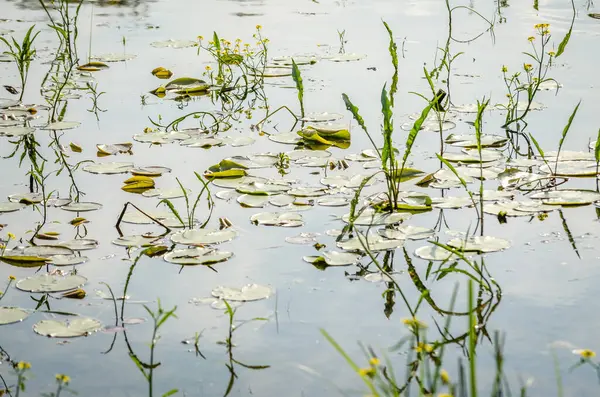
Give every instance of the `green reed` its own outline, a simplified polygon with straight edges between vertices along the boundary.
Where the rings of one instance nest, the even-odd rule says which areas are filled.
[[[204,179],[201,175],[196,172],[193,173],[202,184],[202,188],[192,203],[187,190],[177,177],[176,179],[185,200],[186,220],[184,221],[179,212],[170,199],[163,199],[156,205],[165,204],[179,221],[184,228],[193,228],[196,222],[195,215],[199,203],[206,191],[206,200],[209,213],[206,219],[199,227],[204,228],[211,218],[215,203],[208,185],[208,181]]]
[[[40,32],[37,32],[32,35],[35,25],[32,25],[27,31],[20,44],[14,37],[11,37],[12,42],[0,35],[0,39],[9,49],[3,52],[10,57],[16,63],[21,83],[21,90],[19,98],[20,102],[23,98],[29,73],[30,65],[36,54],[36,50],[33,45],[34,42]]]

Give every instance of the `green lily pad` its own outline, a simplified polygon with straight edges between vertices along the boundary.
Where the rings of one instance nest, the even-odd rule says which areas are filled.
[[[88,262],[89,258],[85,256],[81,256],[74,254],[68,255],[53,255],[48,258],[48,264],[56,266],[72,266],[82,264]]]
[[[8,197],[9,201],[18,203],[29,204],[37,204],[41,203],[44,199],[43,194],[35,192],[31,193],[27,193],[19,194],[13,194]]]
[[[65,241],[58,243],[59,246],[66,247],[74,251],[80,251],[94,249],[98,247],[98,241],[93,239],[72,239],[74,240]]]
[[[30,315],[30,312],[20,308],[16,307],[0,307],[0,325],[4,325],[9,324],[20,322],[22,321]]]
[[[283,132],[285,133],[272,134],[268,137],[271,141],[283,144],[290,144],[294,145],[299,143],[302,139],[302,138],[298,136],[298,134],[291,132]]]
[[[150,189],[143,192],[141,196],[148,197],[154,197],[160,199],[172,199],[184,197],[184,194],[180,187],[173,188],[160,188]],[[191,190],[187,189],[185,190],[189,195],[191,192]]]
[[[212,248],[204,248],[198,247],[195,248],[175,250],[166,254],[163,259],[168,262],[180,265],[208,265],[225,261],[232,257],[234,253],[219,250]]]
[[[176,131],[174,132],[154,131],[156,132],[152,132],[141,134],[137,134],[133,136],[134,140],[142,143],[161,144],[167,144],[172,142],[185,140],[190,138],[190,135]]]
[[[346,197],[323,197],[325,198],[321,198],[317,201],[318,205],[324,206],[327,207],[340,207],[345,206],[350,204],[350,199]]]
[[[130,173],[136,176],[158,177],[166,173],[170,173],[171,169],[166,167],[160,166],[148,166],[146,167],[136,167],[130,170]]]
[[[389,213],[377,213],[373,210],[367,209],[360,214],[354,221],[354,225],[364,226],[387,225],[389,224],[400,223],[407,220],[411,217],[410,213],[403,212]],[[346,214],[341,218],[344,222],[348,223],[350,218],[350,214]]]
[[[15,137],[21,137],[27,135],[33,134],[34,133],[36,129],[32,127],[16,126],[12,126],[8,127],[0,128],[0,136]]]
[[[113,245],[128,247],[147,247],[152,246],[161,241],[161,237],[156,237],[154,236],[150,237],[143,235],[132,235],[128,236],[123,236],[116,239],[112,241]]]
[[[426,239],[430,238],[435,235],[435,230],[428,228],[409,225],[400,225],[391,229],[387,228],[379,230],[379,234],[389,239],[404,239],[417,240]]]
[[[166,84],[165,87],[166,90],[172,90],[178,93],[192,93],[206,91],[211,85],[200,79],[186,77],[182,77],[173,80]]]
[[[336,245],[340,248],[349,251],[365,251],[363,244],[367,247],[368,250],[374,252],[390,250],[394,250],[403,246],[405,241],[402,239],[387,239],[370,231],[366,236],[354,237],[344,241],[339,241]]]
[[[80,275],[71,274],[66,276],[46,274],[40,274],[20,280],[16,283],[16,287],[21,290],[24,291],[36,293],[57,292],[67,291],[81,287],[87,282],[87,278]]]
[[[35,324],[33,328],[36,333],[43,336],[55,338],[70,338],[75,337],[88,336],[102,329],[103,327],[102,323],[98,320],[91,318],[79,316],[62,321],[58,320],[43,320]]]
[[[456,260],[460,258],[451,252],[441,247],[432,245],[428,245],[426,246],[420,247],[415,250],[415,255],[420,258],[430,261],[439,261]]]
[[[262,195],[246,194],[242,194],[237,197],[236,201],[244,207],[251,208],[261,208],[267,205],[269,199],[268,196]]]

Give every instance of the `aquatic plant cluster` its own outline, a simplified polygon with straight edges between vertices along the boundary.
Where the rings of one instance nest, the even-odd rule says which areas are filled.
[[[135,301],[128,295],[147,267],[166,261],[181,273],[216,272],[237,259],[228,244],[248,238],[247,230],[272,236],[270,230],[301,229],[297,235],[277,235],[281,243],[307,248],[296,259],[313,272],[335,272],[343,266],[345,278],[376,283],[384,303],[383,316],[405,327],[396,345],[384,351],[361,345],[365,359],[355,360],[332,332],[321,328],[322,340],[330,344],[330,362],[343,358],[369,396],[435,396],[439,397],[528,395],[529,383],[515,384],[505,372],[505,335],[489,325],[503,298],[503,289],[488,260],[511,248],[512,241],[489,234],[489,223],[504,225],[518,218],[534,223],[557,217],[574,253],[581,259],[581,251],[568,223],[569,210],[589,206],[600,220],[600,129],[583,152],[563,149],[583,102],[578,102],[560,128],[556,150],[542,147],[531,127],[533,114],[545,108],[538,100],[545,90],[558,93],[562,86],[552,75],[569,49],[577,9],[572,2],[573,16],[567,34],[556,38],[549,23],[536,23],[524,41],[523,61],[518,67],[502,65],[496,72],[506,86],[501,104],[485,96],[465,105],[453,102],[454,65],[464,54],[453,47],[494,36],[497,25],[507,22],[502,13],[507,2],[498,1],[498,15],[488,18],[472,7],[443,2],[449,26],[443,46],[436,49],[434,62],[421,69],[427,92],[412,93],[422,108],[399,126],[399,81],[404,50],[387,21],[382,23],[392,71],[378,98],[358,98],[340,92],[346,115],[324,109],[309,112],[313,80],[306,77],[315,64],[328,61],[333,67],[366,60],[368,55],[348,52],[352,45],[345,30],[338,30],[339,47],[329,47],[324,54],[273,55],[263,26],[256,25],[249,41],[225,38],[217,32],[187,40],[154,41],[149,45],[155,49],[193,50],[192,58],[205,63],[195,76],[179,76],[179,72],[160,65],[147,71],[161,82],[140,96],[141,107],[175,105],[179,116],[169,119],[156,111],[130,142],[98,143],[91,156],[69,131],[82,127],[70,105],[88,99],[89,111],[98,122],[111,110],[99,83],[102,72],[135,59],[122,38],[123,51],[101,55],[94,54],[91,22],[87,58],[81,57],[80,14],[87,5],[60,0],[38,1],[50,31],[33,24],[22,34],[1,31],[3,75],[16,72],[16,84],[3,86],[12,97],[0,98],[0,136],[4,158],[24,180],[0,199],[0,261],[8,278],[0,299],[0,326],[7,331],[26,323],[49,344],[106,333],[113,335],[105,356],[111,353],[122,335],[127,355],[150,397],[191,394],[186,385],[176,385],[162,373],[170,370],[158,358],[162,332],[181,315],[181,306],[163,306],[165,287]],[[249,283],[214,286],[208,298],[192,298],[190,305],[207,304],[223,313],[227,324],[216,344],[224,347],[226,376],[218,392],[225,396],[235,393],[240,372],[273,371],[273,363],[251,364],[237,357],[247,345],[233,343],[243,325],[275,323],[279,333],[278,286],[253,281]],[[14,354],[0,342],[0,395],[25,396],[37,366]],[[142,146],[158,152],[169,147],[211,154],[201,157],[203,167],[178,176],[155,155],[153,165],[112,159],[136,159],[135,149]],[[128,274],[118,285],[88,278],[100,245],[108,242],[121,250]],[[461,10],[485,25],[482,32],[466,41],[456,39],[452,23]],[[86,389],[76,375],[56,373],[51,392],[43,395],[56,397]],[[238,308],[269,299],[275,302],[275,313],[239,320]],[[86,194],[87,179],[109,186],[118,180],[122,195],[94,199]],[[585,365],[600,373],[594,350],[574,348],[570,371]],[[434,138],[439,147],[427,159],[428,172],[414,154],[422,133]],[[209,361],[203,333],[197,331],[183,342],[197,358]],[[302,228],[326,212],[335,215],[335,226],[320,234]],[[467,221],[467,230],[450,230],[445,211],[461,211]],[[479,352],[491,350],[495,365],[492,375],[480,376]],[[274,90],[293,90],[293,102],[271,105],[268,93]],[[363,117],[365,102],[378,99],[379,121]],[[89,294],[91,285],[111,316],[101,316],[88,307],[99,306]],[[94,239],[95,223],[111,225],[107,239]],[[419,226],[416,220],[436,211],[440,214],[432,227]],[[150,328],[146,340],[127,333],[143,322]],[[56,46],[39,55],[41,38],[51,34]],[[453,291],[445,296],[435,292],[437,285],[452,279]],[[46,67],[42,81],[30,80],[31,67]],[[557,395],[563,396],[561,364],[556,362]],[[492,113],[502,114],[502,126],[485,122]],[[275,150],[251,153],[247,147],[257,143]],[[214,151],[226,147],[231,156],[215,157]],[[144,309],[146,318],[133,317],[137,306]],[[371,147],[354,149],[353,142],[368,142]],[[241,210],[247,223],[240,224],[236,214]],[[33,95],[32,85],[39,83],[39,96]],[[419,292],[416,297],[407,292],[407,285]],[[420,247],[408,252],[415,241]]]

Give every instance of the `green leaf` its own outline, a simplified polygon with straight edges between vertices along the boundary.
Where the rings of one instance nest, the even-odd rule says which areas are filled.
[[[569,30],[559,45],[555,56],[557,58],[563,54],[570,39],[575,20],[576,15],[576,11],[574,1],[572,1],[573,16],[572,19]]]
[[[181,217],[171,201],[167,199],[162,199],[157,205],[157,206],[161,204],[162,203],[166,204],[171,211],[184,227],[185,227],[185,223]]]
[[[296,86],[298,93],[298,98],[300,105],[301,111],[301,115],[303,118],[305,114],[304,110],[303,95],[304,90],[302,76],[301,78],[301,73],[297,65],[293,59],[292,60],[292,77],[296,85]]]
[[[393,130],[393,122],[392,118],[393,114],[389,97],[386,89],[386,85],[384,84],[381,95],[382,114],[384,118],[383,127],[383,148],[381,156],[382,168],[387,171],[389,162],[391,168],[394,166],[395,160],[392,136]]]
[[[177,389],[173,389],[163,394],[162,397],[168,397],[177,393],[178,393],[179,390]]]
[[[595,150],[594,150],[596,162],[599,163],[600,163],[600,130],[599,128],[595,146]]]
[[[363,118],[359,113],[359,109],[352,103],[347,94],[343,93],[342,96],[344,102],[346,106],[347,110],[351,112],[354,118],[362,129],[363,129],[370,141],[373,147],[377,152],[381,159],[381,154],[377,146],[374,142],[371,136],[368,131]]]

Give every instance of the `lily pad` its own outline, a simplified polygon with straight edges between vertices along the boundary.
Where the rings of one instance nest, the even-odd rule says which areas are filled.
[[[510,247],[510,242],[506,240],[499,238],[488,236],[473,236],[466,239],[462,238],[456,238],[449,241],[447,245],[452,247],[460,251],[468,252],[489,253],[504,250]]]
[[[81,287],[87,282],[87,278],[80,275],[71,274],[66,276],[47,274],[40,274],[20,280],[16,283],[16,287],[21,290],[24,291],[36,293],[57,292],[67,291]]]
[[[428,245],[426,246],[420,247],[415,250],[415,255],[419,258],[431,261],[437,261],[456,260],[460,258],[451,252],[441,247],[432,245]]]
[[[353,237],[347,240],[338,242],[337,246],[342,249],[350,251],[365,251],[364,245],[368,250],[373,252],[390,250],[394,250],[403,246],[404,244],[404,239],[391,239],[385,238],[370,231],[367,236]]]
[[[145,167],[136,167],[130,170],[130,173],[136,176],[158,177],[166,173],[170,173],[171,169],[166,167],[160,166],[147,166]]]
[[[195,248],[175,250],[166,254],[163,259],[168,262],[180,265],[208,265],[225,261],[232,257],[233,253],[212,248],[202,248],[199,247]]]
[[[22,203],[18,202],[0,202],[0,213],[13,212],[14,212],[26,207],[26,205]]]
[[[433,229],[428,228],[409,225],[400,225],[391,229],[387,228],[379,230],[379,234],[387,238],[392,239],[403,239],[418,240],[430,238],[436,233]]]
[[[206,229],[196,229],[186,230],[176,233],[171,236],[171,241],[177,244],[196,246],[202,246],[212,244],[218,244],[232,240],[237,236],[237,232],[230,228],[222,230]]]
[[[10,324],[22,321],[30,315],[30,312],[20,308],[16,307],[0,307],[0,325]]]
[[[552,190],[550,191],[537,193],[530,196],[529,198],[541,200],[542,203],[548,205],[576,206],[587,205],[600,200],[600,193],[588,190],[568,190]]]
[[[66,130],[75,128],[79,127],[81,123],[73,121],[60,121],[58,122],[50,123],[43,127],[42,128],[42,129],[49,130]]]
[[[269,135],[269,140],[270,140],[274,142],[285,144],[296,144],[298,143],[303,139],[295,133],[291,132],[285,132],[283,133],[273,134]]]
[[[47,263],[56,266],[72,266],[82,264],[88,262],[89,258],[85,256],[81,256],[74,254],[68,255],[56,255],[50,256]]]
[[[123,62],[135,59],[138,56],[134,54],[129,54],[125,53],[121,54],[115,53],[109,53],[101,55],[92,57],[92,58],[101,62]]]
[[[251,222],[257,225],[273,226],[286,227],[301,227],[304,223],[303,218],[301,214],[293,212],[262,212],[264,213],[255,214],[250,218]]]
[[[198,42],[190,40],[178,40],[168,39],[170,40],[152,42],[150,45],[156,48],[171,48],[178,49],[185,48],[194,47],[198,46]]]
[[[65,211],[76,212],[86,212],[98,210],[102,208],[102,204],[93,202],[75,202],[59,207]]]
[[[86,317],[75,317],[63,321],[57,320],[43,320],[35,324],[33,328],[36,333],[43,336],[57,338],[66,338],[86,336],[101,330],[103,328],[103,324],[98,320]]]
[[[346,252],[332,251],[324,251],[321,256],[304,256],[303,259],[305,261],[312,264],[318,265],[323,263],[328,266],[346,266],[354,264],[359,262],[362,256],[360,255]]]
[[[160,199],[172,199],[184,197],[184,193],[179,186],[175,188],[158,188],[146,190],[141,194],[145,197],[154,197]],[[186,193],[190,194],[192,190],[186,189]]]
[[[224,300],[229,301],[243,302],[248,301],[255,301],[269,298],[273,294],[273,290],[270,287],[256,284],[249,284],[239,288],[235,288],[220,286],[213,289],[211,293],[214,297]]]
[[[384,225],[399,223],[409,219],[412,214],[404,212],[388,213],[378,213],[371,209],[367,209],[360,214],[354,221],[354,224],[359,226]],[[344,222],[348,223],[350,218],[350,214],[346,214],[341,218]]]
[[[34,133],[36,129],[32,127],[16,126],[10,126],[8,127],[0,128],[0,136],[15,137],[19,137],[27,135]]]
[[[106,156],[110,155],[114,155],[122,153],[131,153],[132,143],[119,143],[115,144],[100,144],[96,145],[97,151],[99,156],[101,155]]]
[[[109,162],[105,163],[100,163],[88,164],[83,167],[84,171],[95,174],[117,174],[126,173],[130,171],[133,167],[133,163],[123,162]]]
[[[148,247],[154,245],[162,239],[154,236],[150,237],[142,235],[132,235],[130,236],[123,236],[116,239],[112,241],[112,243],[119,246],[130,247]]]

